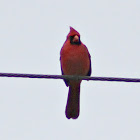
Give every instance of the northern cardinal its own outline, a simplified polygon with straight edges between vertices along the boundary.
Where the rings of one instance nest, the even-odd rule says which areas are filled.
[[[66,40],[64,43],[62,49],[61,47],[60,58],[62,75],[71,75],[86,76],[90,76],[91,74],[91,62],[90,55],[86,46],[82,43],[80,39],[80,35],[74,28],[70,27],[70,31],[68,35],[67,36]],[[80,109],[80,88],[81,80],[64,80],[66,86],[69,86],[69,89],[67,103],[65,113],[67,118],[70,119],[70,118],[74,119],[78,118]]]

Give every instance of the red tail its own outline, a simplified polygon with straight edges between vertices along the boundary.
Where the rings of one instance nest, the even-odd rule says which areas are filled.
[[[78,118],[80,109],[80,83],[77,84],[73,86],[70,86],[69,89],[68,97],[67,102],[66,109],[65,114],[66,112],[66,116],[69,120],[71,118],[75,119]]]

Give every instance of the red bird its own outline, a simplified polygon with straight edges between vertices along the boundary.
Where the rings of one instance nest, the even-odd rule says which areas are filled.
[[[70,31],[68,35],[67,36],[66,41],[65,41],[61,50],[60,55],[61,67],[62,75],[73,75],[86,76],[90,76],[91,74],[91,62],[90,55],[86,46],[82,43],[80,39],[80,35],[76,30],[71,27],[70,26]],[[80,100],[80,88],[81,80],[64,80],[67,87],[68,86],[69,86],[69,90],[67,102],[66,109],[65,113],[67,118],[70,119],[70,118],[74,119],[78,118],[80,109],[80,104],[79,106]]]

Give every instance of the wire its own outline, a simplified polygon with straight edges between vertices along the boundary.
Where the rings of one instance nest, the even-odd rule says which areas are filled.
[[[101,81],[110,81],[125,82],[140,82],[140,78],[126,78],[110,77],[96,77],[82,76],[66,75],[52,75],[36,74],[30,74],[14,73],[0,73],[0,77],[13,77],[28,78],[37,78],[52,79],[59,79],[74,80],[86,80]]]

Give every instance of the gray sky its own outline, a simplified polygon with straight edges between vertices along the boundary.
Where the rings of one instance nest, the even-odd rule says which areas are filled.
[[[84,1],[77,1],[51,0],[52,1],[43,0],[35,1],[31,0],[0,0],[0,72],[30,73],[39,74],[61,74],[59,58],[60,56],[60,50],[64,42],[69,31],[69,26],[74,27],[81,35],[81,40],[88,48],[92,58],[92,76],[128,77],[140,78],[140,7],[140,0],[102,0],[92,1],[88,0]],[[95,81],[83,81],[81,87],[81,109],[79,118],[76,120],[68,120],[65,116],[65,111],[68,89],[62,80],[38,79],[6,78],[0,78],[0,139],[3,140],[64,140],[122,140],[140,140],[140,83],[99,82]]]

